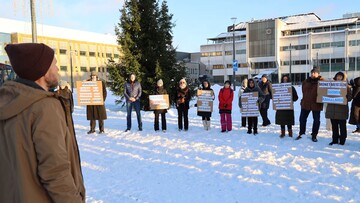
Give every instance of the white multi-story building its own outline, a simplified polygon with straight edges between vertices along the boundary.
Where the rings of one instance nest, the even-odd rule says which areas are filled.
[[[346,14],[343,18],[331,20],[323,21],[314,13],[305,14],[268,19],[258,20],[236,24],[233,30],[233,26],[229,26],[227,32],[220,34],[216,37],[208,39],[208,44],[201,46],[201,62],[205,64],[207,69],[212,72],[212,75],[215,82],[222,82],[229,79],[233,81],[233,36],[235,36],[235,58],[238,62],[238,69],[235,74],[238,82],[245,78],[249,78],[266,73],[270,75],[273,82],[277,82],[283,74],[291,74],[293,82],[298,83],[305,79],[308,75],[313,66],[320,66],[321,75],[326,78],[332,78],[339,71],[345,71],[349,78],[360,77],[360,13],[352,14]]]

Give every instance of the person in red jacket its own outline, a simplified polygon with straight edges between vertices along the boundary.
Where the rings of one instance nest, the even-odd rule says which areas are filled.
[[[228,79],[224,84],[224,87],[221,89],[220,90],[218,98],[219,100],[219,111],[221,118],[221,132],[231,131],[232,129],[232,119],[231,115],[233,96],[234,94],[232,89],[231,88],[231,83]]]

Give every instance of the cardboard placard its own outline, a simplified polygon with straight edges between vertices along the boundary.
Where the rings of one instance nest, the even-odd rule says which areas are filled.
[[[200,112],[212,112],[213,110],[213,91],[209,90],[197,90],[198,99],[197,102],[197,111]]]
[[[153,110],[157,110],[168,109],[170,105],[169,104],[169,95],[167,94],[163,94],[165,95],[149,95],[149,99],[150,109]]]
[[[76,84],[77,84],[78,98],[78,105],[104,105],[103,96],[102,81],[77,81]]]
[[[316,99],[317,103],[327,103],[345,105],[347,104],[347,97],[346,99],[347,91],[347,84],[346,82],[338,81],[329,81],[325,82],[323,81],[319,81],[318,86],[317,93],[317,97]]]
[[[290,110],[294,109],[292,95],[292,87],[291,83],[281,83],[279,84],[273,84],[272,87],[272,91],[273,99],[272,97],[273,106],[273,110]]]
[[[241,111],[242,117],[258,117],[259,115],[259,107],[257,102],[258,100],[258,92],[251,92],[249,93],[242,93],[241,98],[241,102],[242,106]]]

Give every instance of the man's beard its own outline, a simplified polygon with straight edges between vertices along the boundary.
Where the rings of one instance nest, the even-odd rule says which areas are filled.
[[[45,78],[46,83],[49,89],[56,88],[57,87],[59,82],[57,78],[52,79],[50,78]]]

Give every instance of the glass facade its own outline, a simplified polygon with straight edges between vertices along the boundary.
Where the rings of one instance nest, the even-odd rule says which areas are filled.
[[[11,43],[11,34],[4,33],[0,33],[0,63],[9,64],[9,60],[7,56],[6,51],[4,49],[7,44]]]
[[[250,58],[259,57],[264,57],[275,56],[275,21],[273,20],[267,20],[269,21],[264,21],[249,23],[249,56]]]

